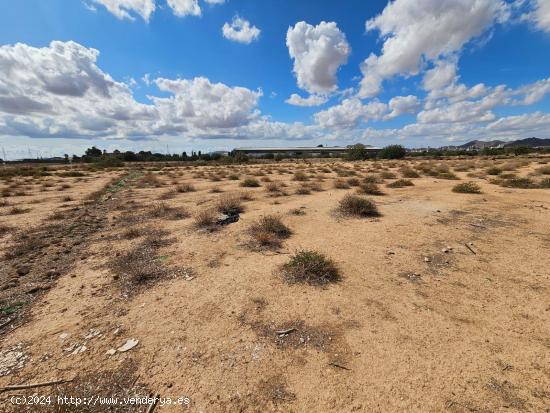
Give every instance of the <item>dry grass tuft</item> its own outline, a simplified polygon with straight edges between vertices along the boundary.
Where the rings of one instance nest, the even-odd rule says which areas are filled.
[[[239,184],[242,187],[259,187],[261,186],[259,181],[257,179],[253,178],[247,178]]]
[[[185,183],[181,184],[176,187],[176,191],[180,193],[187,193],[196,191],[195,187],[192,184],[188,183]]]
[[[453,187],[452,191],[458,193],[463,193],[478,194],[482,193],[479,185],[473,182],[465,182],[458,184]]]
[[[380,214],[375,203],[371,200],[366,198],[354,195],[348,194],[339,202],[338,211],[345,216],[372,217],[380,216]]]
[[[290,229],[285,225],[279,217],[272,215],[268,215],[262,217],[250,226],[249,232],[256,244],[261,247],[278,248],[281,246],[283,240],[289,237],[292,233]]]
[[[220,198],[216,204],[216,208],[218,212],[228,215],[235,215],[244,212],[244,207],[241,200],[240,196],[233,194],[228,194]]]
[[[410,186],[414,186],[414,183],[411,181],[407,179],[400,179],[386,185],[386,187],[391,188],[400,188]]]
[[[365,182],[360,184],[359,188],[357,189],[357,193],[361,194],[370,195],[384,195],[384,194],[376,183]]]

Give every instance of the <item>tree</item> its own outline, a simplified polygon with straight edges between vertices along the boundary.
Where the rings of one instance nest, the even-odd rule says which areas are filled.
[[[368,158],[369,156],[369,152],[366,148],[365,145],[359,143],[348,147],[347,153],[347,157],[348,159],[353,161],[364,160]]]
[[[93,157],[99,157],[102,155],[102,151],[94,146],[93,146],[90,148],[86,149],[85,154],[86,156]]]
[[[406,153],[406,149],[401,145],[389,145],[381,150],[378,154],[378,157],[384,159],[401,159],[405,157]]]

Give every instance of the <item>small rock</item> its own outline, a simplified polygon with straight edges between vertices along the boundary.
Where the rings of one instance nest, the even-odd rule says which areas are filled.
[[[428,257],[424,257],[424,261],[427,263],[431,262],[431,259]]]
[[[118,352],[126,352],[132,349],[138,345],[139,341],[140,340],[132,339],[128,339],[125,344],[124,344],[117,349]]]
[[[113,356],[115,353],[116,355],[116,350],[114,349],[109,349],[106,353],[106,355]]]
[[[387,254],[390,255],[395,255],[395,252],[393,251],[388,251]]]
[[[22,276],[26,275],[30,272],[30,268],[27,266],[22,266],[18,268],[17,269],[16,271],[18,276]]]

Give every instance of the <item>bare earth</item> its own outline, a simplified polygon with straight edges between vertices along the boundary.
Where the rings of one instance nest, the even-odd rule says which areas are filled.
[[[11,395],[123,396],[157,394],[164,398],[189,397],[189,405],[157,405],[155,411],[234,412],[322,412],[326,411],[435,412],[550,411],[550,189],[524,189],[500,186],[484,173],[490,166],[505,166],[505,171],[537,182],[549,176],[537,172],[550,158],[505,160],[392,161],[347,163],[337,160],[222,166],[150,165],[84,172],[84,177],[58,176],[64,166],[44,177],[14,177],[0,182],[6,204],[0,207],[1,236],[0,293],[0,386],[73,378],[73,383],[0,393],[0,412],[117,411],[145,412],[147,406],[47,406],[16,406],[10,402]],[[396,179],[380,180],[381,196],[366,196],[375,201],[382,216],[371,218],[346,218],[335,211],[344,194],[357,192],[355,187],[336,189],[333,182],[392,172],[399,178],[401,166],[417,167],[447,165],[461,180],[450,180],[424,173],[406,188],[385,187]],[[323,287],[286,282],[279,269],[297,250],[314,249],[333,259],[343,279]],[[194,217],[228,195],[248,193],[239,221],[209,229],[197,229]],[[277,214],[293,233],[279,248],[256,248],[251,241],[248,227],[263,215]],[[455,193],[452,186],[468,180],[480,184],[482,194]],[[267,180],[286,183],[279,193],[266,191]],[[314,183],[321,187],[303,195],[295,194],[296,188]],[[240,187],[245,178],[257,178],[261,187]],[[131,338],[139,343],[126,352],[116,351]],[[195,191],[178,193],[177,186],[191,183]],[[306,181],[293,180],[296,171],[304,172]],[[144,280],[132,278],[133,271],[146,273]]]

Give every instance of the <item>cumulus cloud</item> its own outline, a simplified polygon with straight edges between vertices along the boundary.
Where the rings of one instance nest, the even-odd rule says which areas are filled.
[[[344,33],[340,31],[335,22],[321,22],[317,27],[302,21],[287,30],[286,43],[290,56],[294,61],[293,69],[299,87],[313,94],[327,94],[337,89],[337,72],[340,66],[346,63],[351,50]]]
[[[206,3],[214,5],[224,4],[225,2],[225,0],[205,0]]]
[[[419,109],[421,105],[420,101],[416,96],[412,95],[406,96],[398,96],[393,98],[389,101],[388,106],[391,112],[383,118],[387,120],[395,118],[404,114],[415,114]]]
[[[249,21],[235,15],[231,23],[225,23],[222,28],[222,32],[224,37],[230,40],[241,43],[245,44],[249,44],[260,36],[261,30],[256,27],[251,25]]]
[[[503,85],[488,87],[483,84],[478,84],[469,88],[465,85],[454,83],[442,89],[430,91],[424,105],[424,110],[419,113],[417,118],[420,123],[488,122],[496,119],[496,115],[491,111],[495,108],[505,106],[532,105],[542,100],[550,91],[550,78],[547,78],[513,89]]]
[[[246,124],[259,115],[256,109],[259,97],[263,95],[260,90],[254,91],[241,87],[230,87],[222,83],[211,83],[207,78],[199,77],[191,80],[181,79],[173,80],[161,78],[154,80],[161,91],[170,92],[173,96],[166,98],[152,97],[161,114],[164,121],[176,123],[184,118],[186,123],[200,129],[215,128],[233,128]]]
[[[305,98],[297,94],[292,94],[285,102],[292,105],[308,107],[321,105],[327,102],[328,99],[326,97],[317,95],[311,95]]]
[[[361,65],[363,76],[359,95],[364,98],[376,95],[381,91],[383,81],[396,75],[412,76],[418,74],[425,66],[426,62],[438,62],[438,72],[442,67],[441,60],[452,59],[463,47],[466,43],[482,34],[496,22],[504,22],[509,16],[509,8],[506,3],[500,0],[395,0],[387,5],[381,14],[366,22],[367,31],[377,30],[384,41],[380,55],[371,54]],[[432,72],[427,81],[440,82],[438,73]],[[453,69],[447,66],[447,81]]]
[[[429,91],[442,89],[452,83],[454,83],[457,78],[457,64],[456,60],[450,59],[448,60],[441,60],[437,61],[432,69],[426,71],[423,80],[422,85],[424,89]]]
[[[54,41],[48,47],[36,48],[23,44],[0,46],[0,71],[5,75],[0,78],[0,135],[19,136],[76,138],[109,137],[140,139],[166,135],[173,136],[185,132],[191,135],[201,133],[214,133],[218,130],[243,127],[260,117],[257,106],[261,90],[254,91],[241,87],[231,87],[221,83],[213,83],[204,78],[170,80],[162,78],[153,81],[161,91],[169,93],[168,97],[148,97],[152,103],[146,104],[136,101],[129,86],[123,82],[116,81],[96,65],[98,51],[73,42]]]
[[[201,9],[198,3],[198,0],[167,0],[167,4],[173,11],[176,16],[183,17],[187,15],[200,16],[201,14]]]
[[[149,21],[150,17],[155,10],[155,0],[91,0],[95,3],[103,5],[108,11],[120,19],[126,19],[134,20],[136,14],[142,17],[147,22]]]
[[[380,119],[387,113],[388,107],[385,103],[374,101],[364,104],[357,98],[351,98],[343,100],[339,105],[333,106],[326,110],[316,113],[314,117],[317,123],[324,128],[337,129],[347,129],[356,127],[360,121],[376,120]]]

